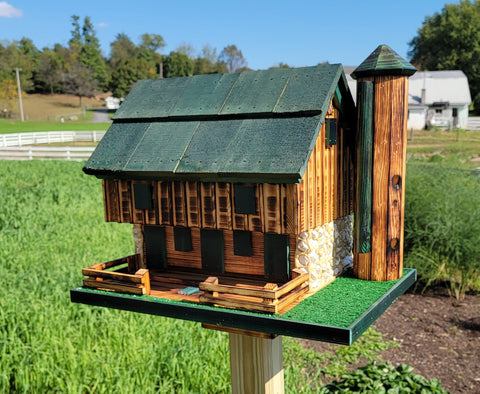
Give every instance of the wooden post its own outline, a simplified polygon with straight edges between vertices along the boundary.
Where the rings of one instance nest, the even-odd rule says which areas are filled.
[[[403,274],[403,240],[407,129],[406,124],[408,113],[408,77],[414,74],[416,69],[386,45],[381,45],[352,73],[352,77],[358,79],[358,93],[357,98],[358,118],[356,204],[355,219],[354,274],[361,279],[380,281],[399,279]]]
[[[209,324],[202,323],[203,328],[221,331],[228,332],[229,336],[231,379],[232,394],[256,393],[261,394],[284,394],[283,354],[282,337],[277,335]]]
[[[265,394],[280,394],[284,393],[283,355],[282,341],[282,337],[278,336],[274,338],[266,338],[234,333],[229,333],[231,376],[232,394],[252,393]]]

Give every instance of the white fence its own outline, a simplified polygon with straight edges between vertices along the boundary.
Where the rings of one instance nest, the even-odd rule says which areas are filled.
[[[106,131],[48,131],[44,132],[30,132],[6,134],[0,134],[0,148],[11,147],[19,147],[27,145],[45,144],[54,143],[73,142],[77,141],[88,142],[98,142],[104,135]]]
[[[0,160],[31,160],[35,159],[46,160],[62,160],[83,161],[89,158],[96,147],[52,147],[30,146],[28,147],[8,147],[0,149]]]

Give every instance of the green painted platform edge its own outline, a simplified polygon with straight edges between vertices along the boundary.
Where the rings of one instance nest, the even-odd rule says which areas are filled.
[[[394,301],[408,290],[415,282],[417,278],[417,273],[416,269],[404,269],[404,274],[400,280],[373,304],[348,327],[352,335],[351,340],[352,343],[369,327],[374,323],[376,319],[382,315],[385,311]]]
[[[101,291],[80,287],[71,290],[71,302],[116,309],[205,323],[221,326],[314,340],[345,345],[351,345],[388,307],[391,303],[408,289],[414,282],[416,278],[416,270],[406,269],[402,278],[353,322],[349,327],[337,327],[321,324],[284,319],[280,316],[262,314],[181,302],[174,302],[142,296],[135,296]]]

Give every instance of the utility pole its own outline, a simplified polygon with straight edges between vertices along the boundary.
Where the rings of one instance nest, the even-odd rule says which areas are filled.
[[[19,73],[22,69],[17,67],[15,69],[16,73],[17,87],[19,103],[19,107],[21,119],[22,122],[24,122],[24,116],[22,100]]]

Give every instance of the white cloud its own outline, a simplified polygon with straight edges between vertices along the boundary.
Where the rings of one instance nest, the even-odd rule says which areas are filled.
[[[109,24],[105,22],[100,22],[99,24],[98,22],[98,27],[103,28],[109,26]]]
[[[23,14],[22,10],[18,9],[4,1],[0,1],[0,17],[5,17],[9,18],[14,17],[19,17],[23,16]]]

